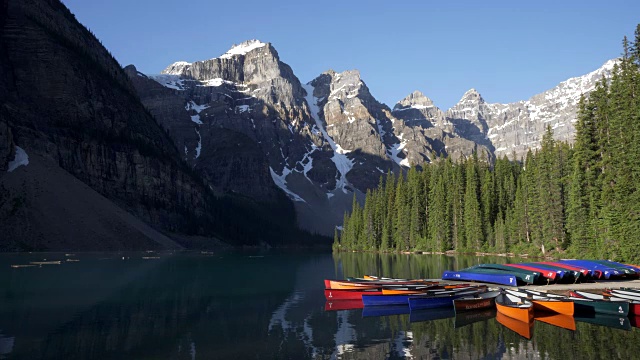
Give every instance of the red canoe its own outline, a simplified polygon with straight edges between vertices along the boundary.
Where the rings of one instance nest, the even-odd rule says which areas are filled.
[[[324,291],[326,300],[357,300],[362,301],[362,294],[373,295],[382,295],[382,291],[379,289],[368,289],[364,290],[355,289],[357,290],[345,289],[325,289]]]
[[[585,277],[589,275],[589,270],[583,268],[570,265],[560,262],[538,262],[541,264],[545,264],[550,265],[568,270],[578,271],[582,273]],[[595,276],[597,274],[594,274],[594,278]]]
[[[537,272],[543,277],[549,279],[549,281],[555,281],[557,274],[554,270],[545,269],[541,268],[538,268],[534,266],[518,264],[504,264],[504,265],[511,267]]]

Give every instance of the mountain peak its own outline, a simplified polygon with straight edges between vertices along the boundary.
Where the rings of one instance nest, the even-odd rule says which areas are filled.
[[[236,55],[244,55],[253,50],[259,48],[266,46],[267,44],[260,41],[256,39],[251,39],[253,40],[248,40],[243,42],[239,44],[235,44],[224,54],[219,57],[225,59],[231,58]]]
[[[161,71],[161,74],[174,75],[179,75],[183,74],[185,70],[189,68],[192,64],[188,62],[184,61],[178,61],[168,66],[168,67]]]
[[[409,108],[409,107],[414,108],[420,109],[425,108],[434,107],[434,104],[432,100],[426,96],[420,91],[416,90],[401,100],[394,106],[394,110]]]
[[[475,88],[472,88],[467,91],[464,94],[459,102],[460,103],[464,102],[473,101],[481,103],[484,103],[484,100],[480,94]]]

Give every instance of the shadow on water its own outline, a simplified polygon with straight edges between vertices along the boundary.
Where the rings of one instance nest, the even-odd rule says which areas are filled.
[[[9,265],[44,259],[44,254],[0,255],[0,359],[301,359],[498,358],[509,356],[516,358],[633,358],[640,350],[640,332],[635,328],[607,327],[605,321],[576,321],[575,332],[543,321],[536,322],[530,341],[496,321],[494,312],[471,313],[456,317],[450,312],[415,314],[379,311],[379,316],[366,317],[363,309],[325,311],[322,279],[373,274],[411,278],[436,278],[446,269],[457,269],[483,262],[506,262],[504,258],[459,256],[342,253],[338,254],[282,253],[269,252],[258,254],[237,253],[229,254],[182,253],[178,254],[77,254],[75,262],[67,262],[64,254],[45,254],[48,260],[62,259],[61,265],[47,265],[15,269]]]

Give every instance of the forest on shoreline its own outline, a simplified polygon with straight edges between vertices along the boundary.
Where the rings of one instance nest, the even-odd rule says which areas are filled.
[[[543,137],[540,150],[530,151],[522,161],[510,161],[505,157],[497,159],[493,164],[480,160],[477,154],[455,162],[448,158],[423,166],[421,172],[412,167],[405,175],[395,176],[390,173],[380,179],[378,188],[367,192],[365,203],[361,207],[354,199],[352,212],[345,214],[342,230],[334,235],[334,251],[415,251],[472,253],[477,252],[527,254],[531,256],[554,256],[609,259],[640,262],[640,26],[638,24],[633,41],[624,38],[622,56],[614,68],[611,79],[601,79],[589,96],[580,99],[576,123],[576,136],[573,144],[555,141],[550,126]]]

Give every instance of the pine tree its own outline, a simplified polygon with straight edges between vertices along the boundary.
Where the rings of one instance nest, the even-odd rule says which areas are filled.
[[[479,182],[477,170],[477,158],[474,154],[473,158],[466,161],[466,185],[464,203],[464,224],[467,243],[469,250],[480,251],[483,249],[484,241],[481,211],[479,197]]]

